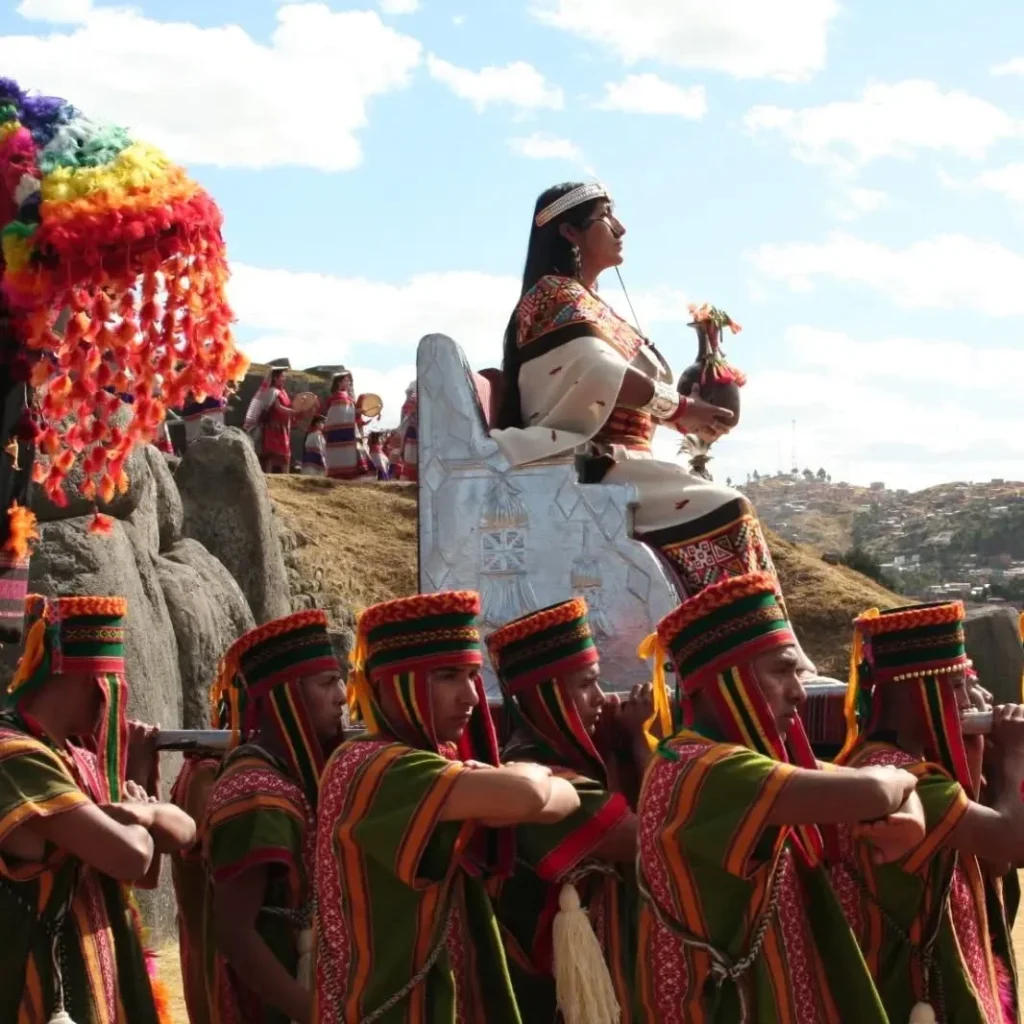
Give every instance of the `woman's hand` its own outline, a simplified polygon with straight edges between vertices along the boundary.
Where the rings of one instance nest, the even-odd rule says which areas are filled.
[[[681,401],[680,409],[671,422],[681,433],[694,433],[709,443],[729,432],[735,419],[734,414],[729,410],[712,404],[700,397],[698,386],[695,384],[685,402]]]

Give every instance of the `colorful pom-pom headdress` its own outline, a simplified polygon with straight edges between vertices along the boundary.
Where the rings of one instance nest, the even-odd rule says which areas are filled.
[[[514,620],[489,635],[486,644],[501,687],[510,724],[522,728],[541,745],[549,761],[578,769],[591,777],[604,778],[604,763],[581,719],[571,695],[563,684],[565,675],[598,663],[599,655],[589,623],[586,600],[574,598]]]
[[[67,505],[66,478],[77,458],[82,460],[82,496],[107,501],[128,486],[124,463],[135,444],[151,441],[164,419],[166,406],[179,406],[187,395],[221,398],[227,385],[243,376],[248,361],[234,348],[226,291],[228,268],[221,231],[222,213],[208,194],[157,148],[132,138],[124,129],[91,120],[64,99],[27,94],[11,79],[0,79],[0,241],[2,264],[0,320],[7,326],[0,352],[0,376],[34,388],[34,409],[23,413],[5,441],[0,459],[12,459],[10,440],[36,445],[33,476],[55,505]],[[127,423],[114,418],[128,403],[131,407]]]
[[[709,699],[725,741],[746,746],[771,758],[809,769],[818,767],[799,716],[783,739],[751,666],[754,658],[778,647],[797,646],[797,641],[777,594],[775,578],[765,572],[731,578],[713,585],[683,603],[658,623],[655,654],[660,664],[667,653],[677,673],[677,698],[686,728],[694,725],[692,697],[699,692]],[[808,863],[817,863],[824,849],[821,830],[803,826],[793,829],[801,854]]]
[[[218,727],[226,721],[236,740],[244,740],[259,727],[270,728],[309,797],[315,804],[325,760],[324,752],[311,721],[299,683],[300,679],[328,672],[342,672],[329,637],[325,612],[318,610],[307,610],[269,622],[243,635],[228,650],[222,659],[211,693],[211,719]]]
[[[972,785],[952,678],[967,672],[970,664],[966,653],[963,603],[956,602],[913,605],[888,611],[868,610],[855,620],[849,679],[845,705],[847,740],[836,761],[844,761],[858,741],[871,735],[878,725],[884,691],[891,686],[908,687],[913,694],[916,711],[927,738],[925,756],[947,769],[970,793]]]
[[[50,598],[39,595],[29,595],[26,602],[26,622],[28,626],[24,650],[7,690],[5,703],[14,708],[54,676],[80,674],[95,682],[103,695],[103,711],[98,734],[82,738],[94,740],[103,781],[108,790],[104,797],[112,802],[120,801],[125,775],[127,751],[127,722],[126,713],[128,694],[124,657],[126,602],[123,598],[89,596]]]

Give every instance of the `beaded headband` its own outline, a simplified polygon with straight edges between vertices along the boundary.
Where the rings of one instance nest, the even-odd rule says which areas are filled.
[[[488,636],[486,642],[495,669],[502,682],[513,694],[540,681],[581,668],[598,660],[598,654],[587,617],[587,604],[583,598],[575,598],[514,620]]]
[[[572,208],[594,199],[608,198],[609,194],[605,186],[599,183],[591,183],[582,185],[558,198],[541,210],[535,217],[535,223],[538,228],[542,227],[561,214]]]

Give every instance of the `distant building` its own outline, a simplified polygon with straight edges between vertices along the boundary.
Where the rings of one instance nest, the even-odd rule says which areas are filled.
[[[872,491],[885,491],[885,486],[884,482],[871,482],[869,489]]]

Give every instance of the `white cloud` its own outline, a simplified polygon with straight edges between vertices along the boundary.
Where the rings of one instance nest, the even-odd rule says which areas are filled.
[[[995,65],[990,68],[990,73],[994,76],[1006,76],[1010,75],[1019,76],[1024,75],[1024,57],[1018,57],[999,64]]]
[[[396,15],[409,14],[415,12],[419,7],[419,0],[380,0],[380,8],[385,14]]]
[[[448,334],[462,346],[473,366],[500,365],[503,335],[511,312],[519,296],[520,280],[510,275],[492,275],[470,271],[449,271],[418,274],[401,283],[255,267],[235,262],[230,283],[230,299],[241,326],[256,334],[256,340],[241,345],[255,359],[270,359],[287,353],[294,366],[309,366],[358,355],[361,347],[387,348],[395,357],[414,361],[415,346],[423,335],[436,332]],[[670,287],[638,291],[631,296],[643,329],[664,322],[686,322],[688,296]],[[606,288],[601,293],[626,319],[632,320],[627,302],[619,289]]]
[[[643,60],[657,60],[670,65],[719,71],[741,78],[774,78],[786,81],[804,80],[825,66],[826,36],[831,21],[841,9],[835,0],[724,0],[533,0],[531,11],[540,21],[609,47],[628,65]]]
[[[879,190],[864,188],[850,188],[844,192],[840,200],[830,205],[833,213],[841,220],[850,221],[858,219],[865,214],[877,211],[888,203],[888,197],[886,193]]]
[[[596,109],[648,114],[671,115],[693,120],[701,120],[707,112],[706,90],[700,85],[685,88],[665,80],[651,73],[627,75],[621,82],[606,83],[604,98],[596,104]]]
[[[898,337],[856,338],[841,332],[800,325],[786,329],[775,361],[777,368],[752,373],[743,392],[743,418],[735,433],[717,444],[712,470],[722,482],[728,474],[741,483],[754,468],[766,473],[790,466],[794,419],[799,468],[824,466],[835,478],[862,483],[883,479],[890,486],[922,487],[953,479],[988,479],[994,476],[1014,477],[1024,453],[1024,438],[1014,424],[1019,417],[1013,404],[996,400],[1008,381],[1024,375],[1024,351],[950,340]]]
[[[28,19],[46,21],[54,23],[75,24],[86,20],[92,6],[92,0],[23,0],[16,8],[16,13]]]
[[[443,83],[457,96],[471,103],[478,112],[484,111],[489,105],[505,103],[524,110],[546,109],[560,110],[564,105],[564,95],[561,89],[548,83],[543,74],[526,61],[516,61],[501,67],[488,66],[476,71],[459,67],[430,53],[427,58],[428,71],[434,79]]]
[[[944,90],[934,82],[916,79],[893,83],[869,82],[859,99],[797,109],[766,105],[750,108],[743,121],[750,133],[774,133],[791,142],[795,157],[808,163],[823,164],[844,172],[852,171],[882,157],[911,158],[917,150],[947,151],[969,158],[982,158],[997,141],[1021,135],[1022,125],[998,107],[961,90]]]
[[[1015,203],[1024,203],[1024,162],[990,170],[983,173],[976,178],[974,183],[981,187],[1001,194],[1008,200]]]
[[[465,15],[456,15],[451,18],[453,26],[459,27],[465,24],[466,19]]]
[[[993,316],[1024,315],[1024,291],[1019,286],[1024,277],[1024,257],[998,244],[951,233],[920,241],[903,248],[893,248],[837,231],[823,243],[763,244],[748,256],[764,279],[782,282],[795,291],[812,291],[816,280],[824,278],[867,287],[888,297],[894,304],[907,309],[962,309]]]
[[[543,133],[534,133],[530,136],[512,138],[508,140],[510,148],[519,155],[529,159],[539,160],[554,159],[577,163],[582,162],[584,158],[581,148],[570,140]]]
[[[72,0],[25,0],[19,9],[26,17],[77,22],[73,31],[55,31],[44,36],[0,35],[0,66],[23,86],[64,96],[93,117],[119,122],[163,148],[177,161],[232,167],[306,166],[326,171],[349,170],[363,158],[357,133],[367,125],[367,106],[371,99],[405,87],[420,59],[420,43],[385,25],[375,11],[332,11],[323,3],[284,3],[275,10],[276,25],[267,44],[252,37],[236,24],[205,28],[188,22],[161,22],[126,8],[98,7]]]

